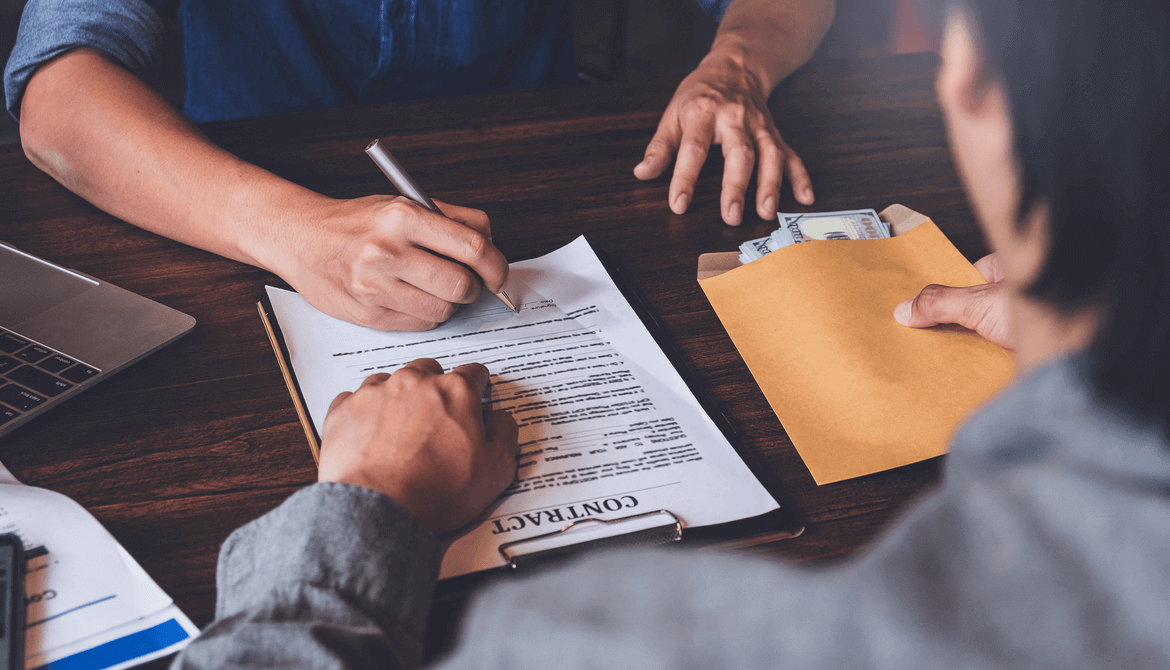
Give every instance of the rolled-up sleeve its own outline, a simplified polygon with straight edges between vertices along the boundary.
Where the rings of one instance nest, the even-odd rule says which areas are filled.
[[[4,72],[4,87],[7,111],[19,120],[20,104],[27,84],[40,65],[72,49],[83,47],[92,47],[100,50],[134,74],[145,78],[159,56],[164,35],[164,25],[157,8],[145,0],[29,0],[22,15],[17,40]]]
[[[293,495],[278,508],[234,532],[222,547],[218,564],[216,621],[174,661],[174,669],[288,667],[341,668],[373,667],[414,668],[421,664],[423,635],[443,552],[436,537],[389,497],[365,488],[333,483],[318,483]]]

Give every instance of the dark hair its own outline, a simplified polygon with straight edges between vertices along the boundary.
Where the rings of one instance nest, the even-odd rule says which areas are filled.
[[[977,33],[985,75],[1003,82],[1009,98],[1022,179],[1019,226],[1039,203],[1049,206],[1051,245],[1045,266],[1028,293],[1065,312],[1092,306],[1102,309],[1103,322],[1087,353],[1087,379],[1105,401],[1170,428],[1170,1],[1154,0],[960,0]]]

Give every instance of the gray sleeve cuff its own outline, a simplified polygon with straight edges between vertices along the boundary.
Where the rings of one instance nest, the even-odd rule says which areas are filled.
[[[27,83],[40,65],[74,48],[90,46],[100,50],[137,76],[145,78],[160,52],[165,26],[156,11],[143,0],[30,0],[23,11],[16,43],[4,72],[4,88],[7,110],[19,120],[20,103]]]
[[[334,483],[317,483],[293,495],[275,510],[235,531],[222,546],[218,566],[216,619],[221,620],[240,615],[251,617],[263,610],[312,607],[313,598],[306,598],[307,592],[322,591],[333,593],[377,623],[408,655],[421,654],[422,638],[443,553],[437,537],[388,496],[363,487]],[[330,619],[332,612],[307,612],[313,618]]]

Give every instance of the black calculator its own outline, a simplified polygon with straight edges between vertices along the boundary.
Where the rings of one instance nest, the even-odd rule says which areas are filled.
[[[0,614],[0,670],[22,670],[24,666],[25,609],[24,594],[25,560],[22,542],[16,534],[0,534],[0,594],[3,600],[3,610]]]

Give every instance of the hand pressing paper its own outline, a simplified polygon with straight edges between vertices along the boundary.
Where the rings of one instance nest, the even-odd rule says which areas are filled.
[[[700,258],[699,283],[818,485],[834,482],[909,464],[945,453],[952,432],[967,414],[1001,388],[1013,374],[1013,361],[1004,349],[980,338],[950,329],[913,329],[899,325],[893,318],[894,306],[933,283],[962,287],[984,283],[983,278],[929,219],[897,204],[881,212],[896,234],[890,239],[810,241],[777,250],[740,268],[737,254],[707,254]]]

